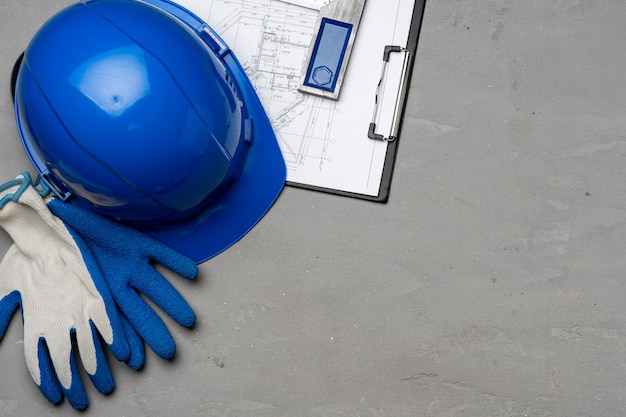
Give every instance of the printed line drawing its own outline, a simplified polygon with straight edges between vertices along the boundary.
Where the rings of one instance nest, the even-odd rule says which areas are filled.
[[[312,164],[321,172],[327,164],[332,162],[332,148],[337,139],[332,134],[332,124],[335,115],[341,111],[337,102],[303,94],[297,90],[301,72],[317,17],[316,11],[273,0],[248,0],[242,1],[210,0],[208,22],[235,52],[255,88],[270,118],[278,138],[289,172]]]

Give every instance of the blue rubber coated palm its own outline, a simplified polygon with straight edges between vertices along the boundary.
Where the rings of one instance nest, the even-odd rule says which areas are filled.
[[[156,354],[163,358],[172,358],[176,349],[173,338],[158,314],[141,298],[140,292],[182,326],[189,327],[195,325],[195,314],[189,305],[172,285],[155,268],[153,262],[160,264],[188,279],[194,279],[199,271],[195,262],[167,246],[138,231],[81,208],[54,199],[49,202],[50,210],[82,238],[93,254],[97,261],[114,299],[119,309],[139,335]],[[135,367],[140,359],[135,355]]]

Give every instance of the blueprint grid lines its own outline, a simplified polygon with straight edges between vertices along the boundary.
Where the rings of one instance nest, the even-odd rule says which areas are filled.
[[[209,12],[208,21],[237,54],[247,74],[255,88],[269,116],[279,141],[288,170],[293,172],[309,164],[314,164],[317,170],[322,171],[327,163],[332,162],[332,145],[337,139],[332,137],[331,130],[334,113],[339,110],[337,103],[310,96],[306,96],[297,90],[301,71],[311,39],[317,12],[276,1],[252,0],[239,1],[213,0]]]

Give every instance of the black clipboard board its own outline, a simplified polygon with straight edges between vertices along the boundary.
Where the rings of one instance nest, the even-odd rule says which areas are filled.
[[[402,104],[398,109],[398,136],[393,140],[388,142],[378,195],[374,196],[330,188],[311,185],[298,182],[287,181],[287,185],[299,188],[381,203],[387,203],[390,195],[392,181],[396,159],[399,147],[399,142],[402,136],[402,122],[404,113],[406,106],[406,96],[408,95],[419,39],[423,18],[425,8],[426,0],[415,0],[413,10],[408,38],[406,46],[398,45],[390,45],[391,50],[395,47],[407,50],[409,55],[402,89],[398,93],[398,100],[402,100]],[[368,135],[368,140],[380,140],[380,135],[373,132],[374,126],[370,123]],[[389,52],[383,51],[384,56]],[[380,61],[385,62],[385,57]]]

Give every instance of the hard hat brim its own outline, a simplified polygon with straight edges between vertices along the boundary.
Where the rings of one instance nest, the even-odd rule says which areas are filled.
[[[284,160],[271,124],[259,99],[243,69],[234,56],[231,54],[225,58],[226,64],[241,83],[240,87],[247,110],[252,120],[253,141],[249,148],[247,157],[240,175],[232,184],[215,198],[204,211],[194,218],[185,222],[171,225],[156,231],[147,231],[146,233],[191,258],[199,264],[217,255],[235,243],[251,230],[270,208],[279,195],[285,184],[286,178],[286,169]]]
[[[199,215],[187,221],[170,225],[155,231],[145,231],[149,235],[175,249],[199,263],[203,262],[219,254],[234,244],[250,231],[268,211],[280,194],[286,182],[286,166],[274,130],[258,96],[245,71],[231,50],[222,54],[222,61],[237,84],[249,117],[252,122],[252,141],[242,171],[237,179],[216,197]],[[199,18],[180,5],[162,0],[151,0],[148,2],[161,5],[167,4],[168,10],[185,22],[198,22]],[[226,45],[215,32],[211,33],[221,41],[222,47]]]

